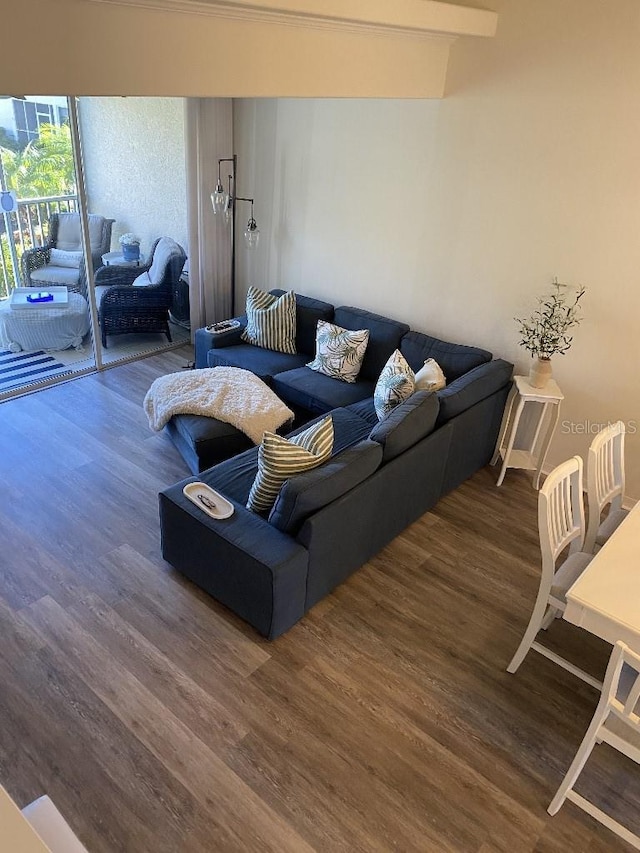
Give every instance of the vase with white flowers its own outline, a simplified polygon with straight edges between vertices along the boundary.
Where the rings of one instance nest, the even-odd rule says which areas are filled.
[[[135,261],[139,260],[140,254],[140,237],[132,233],[124,233],[119,238],[119,243],[121,247],[124,260],[127,261]]]
[[[551,293],[539,299],[539,305],[529,318],[515,318],[521,338],[519,342],[536,359],[530,370],[529,384],[537,388],[544,387],[552,375],[551,356],[565,354],[570,348],[573,342],[573,337],[567,333],[582,321],[580,301],[587,290],[581,285],[571,294],[571,288],[554,278],[553,289]]]

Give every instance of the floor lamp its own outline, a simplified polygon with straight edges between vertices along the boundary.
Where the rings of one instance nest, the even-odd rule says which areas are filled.
[[[254,215],[254,199],[242,197],[235,195],[237,184],[237,154],[229,158],[219,158],[218,163],[218,175],[216,188],[211,195],[213,211],[215,215],[223,215],[225,224],[230,225],[232,230],[231,289],[232,315],[235,315],[236,251],[235,226],[237,202],[247,202],[251,204],[251,212],[244,233],[245,246],[249,249],[254,249],[258,244],[260,233]],[[223,163],[229,164],[227,177],[228,181],[228,188],[226,192],[222,182],[221,168]]]

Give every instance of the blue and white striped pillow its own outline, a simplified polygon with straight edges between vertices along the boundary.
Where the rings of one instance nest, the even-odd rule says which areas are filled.
[[[250,285],[247,295],[246,304],[247,325],[241,336],[244,341],[253,345],[285,353],[296,354],[296,299],[294,291],[290,291],[278,297]]]
[[[321,421],[292,437],[287,439],[266,430],[258,452],[258,470],[247,501],[247,508],[257,513],[266,514],[272,509],[281,487],[285,481],[295,474],[310,470],[317,467],[330,458],[333,449],[334,435],[332,418],[330,415]]]

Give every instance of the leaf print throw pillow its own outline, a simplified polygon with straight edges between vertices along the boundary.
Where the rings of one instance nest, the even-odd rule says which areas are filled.
[[[399,350],[395,350],[386,363],[379,376],[374,393],[374,405],[379,421],[383,420],[396,406],[404,402],[415,392],[415,375],[404,357]]]
[[[311,369],[331,377],[349,383],[355,383],[361,367],[369,338],[369,329],[353,331],[319,319],[317,326],[316,339],[316,354],[314,360],[306,365]]]

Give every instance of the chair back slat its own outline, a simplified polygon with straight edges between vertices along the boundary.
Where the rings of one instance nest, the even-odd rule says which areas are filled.
[[[638,713],[638,704],[640,700],[640,656],[619,640],[614,647],[603,683],[602,696],[609,708],[617,717],[640,731],[640,717]]]
[[[589,448],[587,470],[587,488],[589,512],[589,522],[584,549],[591,553],[595,547],[603,510],[611,504],[611,511],[621,509],[624,497],[625,487],[624,454],[625,426],[622,420],[609,425],[596,435]]]
[[[582,498],[583,464],[580,457],[575,456],[552,471],[546,479],[540,491],[538,520],[544,572],[546,567],[555,570],[555,563],[559,555],[569,544],[573,551],[581,549],[584,539],[584,514]]]
[[[621,420],[602,430],[594,439],[589,450],[588,471],[588,487],[590,503],[594,500],[593,507],[598,506],[600,511],[618,495],[622,496],[625,490],[624,453],[625,425]]]

